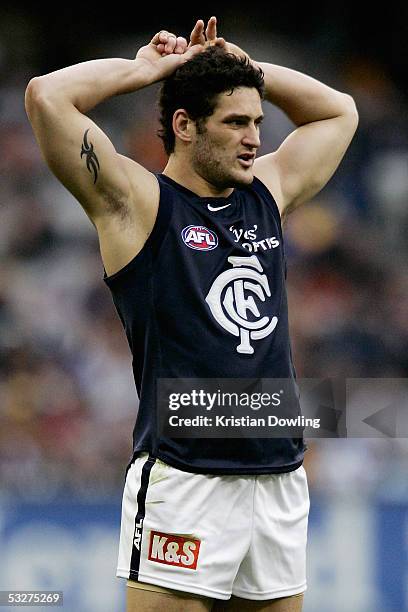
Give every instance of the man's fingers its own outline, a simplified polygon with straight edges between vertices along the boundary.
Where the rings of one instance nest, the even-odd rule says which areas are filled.
[[[157,46],[157,51],[162,54],[167,55],[173,53],[180,54],[184,53],[187,47],[187,40],[183,37],[179,37],[175,38],[171,34],[165,43],[159,43]]]
[[[164,49],[166,53],[172,53],[176,45],[177,40],[175,34],[169,32],[165,30],[161,30],[152,38],[151,43],[157,45],[162,44],[164,45]]]
[[[175,35],[171,33],[166,33],[161,36],[160,41],[161,42],[165,44],[165,52],[169,54],[173,52],[175,48],[177,40]]]
[[[183,55],[194,46],[191,56],[204,49],[204,45],[207,46],[204,30],[205,26],[203,20],[197,20],[197,21],[191,33],[190,42],[189,44],[183,36],[176,37],[176,35],[166,30],[162,30],[155,34],[150,43],[156,46],[157,52],[161,54],[162,57],[173,54]],[[211,18],[207,27],[207,29],[212,37],[216,32],[215,18]],[[216,44],[216,38],[214,35],[213,44]]]
[[[190,38],[190,45],[192,46],[198,44],[204,44],[205,42],[204,29],[204,22],[201,20],[197,20],[197,21],[191,33]]]
[[[217,36],[216,16],[213,16],[209,19],[205,33],[206,35],[207,41],[215,40]]]
[[[187,47],[187,42],[185,38],[183,37],[177,37],[176,45],[174,50],[174,54],[175,53],[181,54],[184,53]]]
[[[160,31],[154,35],[151,41],[152,44],[158,44],[161,42],[167,42],[167,37],[169,33],[167,31],[163,30]]]
[[[222,48],[226,48],[226,42],[224,38],[219,37],[217,37],[213,44]]]
[[[180,36],[175,38],[174,34],[159,32],[156,39],[158,42],[152,44],[156,44],[157,52],[163,56],[168,55],[174,53],[178,54],[182,54],[186,51],[188,44],[185,38]],[[162,40],[165,42],[160,42]]]
[[[175,49],[176,45],[176,37],[170,37],[166,45],[165,46],[165,52],[169,54],[173,53]]]

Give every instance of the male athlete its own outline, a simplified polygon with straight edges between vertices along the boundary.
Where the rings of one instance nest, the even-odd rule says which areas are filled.
[[[209,610],[300,612],[306,587],[305,554],[309,501],[303,461],[304,446],[302,438],[185,439],[168,436],[157,429],[156,394],[159,379],[281,378],[296,386],[289,341],[281,218],[320,191],[339,165],[357,128],[358,116],[353,99],[299,72],[250,59],[242,50],[217,36],[214,16],[206,25],[199,19],[189,41],[162,30],[133,59],[102,59],[78,64],[31,80],[26,91],[26,109],[45,159],[57,177],[79,201],[97,230],[106,281],[129,340],[140,405],[134,432],[134,453],[127,471],[123,502],[118,575],[128,579],[127,611],[203,612]],[[117,153],[109,139],[85,113],[111,96],[135,91],[161,80],[161,134],[169,160],[163,172],[155,175],[132,160]],[[297,127],[276,150],[257,159],[263,96],[287,114]]]

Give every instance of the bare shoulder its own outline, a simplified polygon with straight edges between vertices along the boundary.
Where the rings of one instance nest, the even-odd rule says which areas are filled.
[[[139,220],[143,220],[146,216],[146,222],[153,215],[155,218],[159,202],[160,190],[158,180],[154,173],[149,171],[140,164],[133,160],[123,155],[118,155],[128,179],[130,188],[130,201],[129,203],[131,211]]]
[[[112,193],[106,195],[111,214],[101,216],[95,223],[98,235],[102,259],[108,276],[114,274],[132,260],[143,247],[154,226],[157,215],[160,197],[160,187],[156,176],[135,161],[123,155],[118,155],[122,168],[128,179],[129,190],[125,201],[119,194]]]

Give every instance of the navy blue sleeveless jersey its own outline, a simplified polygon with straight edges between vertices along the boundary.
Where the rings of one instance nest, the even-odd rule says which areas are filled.
[[[305,447],[302,438],[187,439],[159,437],[157,430],[156,401],[157,380],[161,378],[271,378],[290,379],[296,387],[289,337],[286,287],[286,266],[279,210],[269,190],[256,177],[250,186],[235,189],[229,197],[201,197],[163,174],[158,174],[160,201],[155,225],[143,248],[127,265],[111,276],[104,276],[125,331],[133,357],[133,371],[140,403],[133,435],[134,458],[144,451],[179,469],[191,472],[215,474],[261,474],[293,471],[302,464]]]

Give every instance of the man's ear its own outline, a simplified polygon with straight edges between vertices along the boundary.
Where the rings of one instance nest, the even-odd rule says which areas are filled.
[[[173,118],[172,125],[175,137],[186,143],[192,142],[192,138],[195,133],[195,123],[190,118],[186,110],[184,109],[179,109],[174,112]]]

